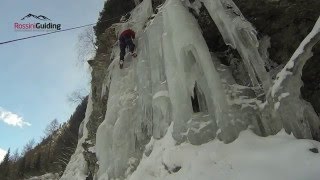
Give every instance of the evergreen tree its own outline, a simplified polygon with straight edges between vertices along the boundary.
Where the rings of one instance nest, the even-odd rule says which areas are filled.
[[[24,177],[25,171],[25,166],[26,160],[25,155],[21,160],[20,162],[19,160],[18,173],[19,177]]]
[[[40,172],[41,170],[41,153],[39,153],[35,162],[34,167],[36,171]]]
[[[10,174],[10,149],[9,149],[3,160],[0,165],[0,175],[1,173],[0,177],[2,177],[2,179],[8,179],[8,178]]]

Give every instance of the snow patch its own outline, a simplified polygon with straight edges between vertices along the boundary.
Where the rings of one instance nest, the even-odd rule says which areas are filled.
[[[28,179],[25,180],[57,180],[59,179],[59,175],[58,173],[52,174],[54,173],[48,173],[41,176],[38,176],[32,177]]]
[[[93,146],[89,148],[88,151],[92,153],[95,153],[96,151],[96,150],[95,146]]]

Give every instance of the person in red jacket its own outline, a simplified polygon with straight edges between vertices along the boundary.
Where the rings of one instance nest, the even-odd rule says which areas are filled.
[[[120,34],[119,40],[120,46],[120,59],[119,64],[120,62],[120,68],[122,69],[124,61],[124,57],[126,52],[126,47],[129,47],[129,50],[132,54],[132,56],[136,57],[136,53],[134,53],[135,45],[132,40],[133,39],[135,39],[135,32],[133,30],[129,29],[128,29],[124,31]]]

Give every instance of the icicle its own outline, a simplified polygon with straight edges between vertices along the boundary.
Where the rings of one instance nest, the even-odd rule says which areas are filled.
[[[243,16],[240,11],[237,7],[232,0],[201,0],[204,4],[208,11],[218,28],[226,44],[232,46],[230,47],[236,48],[241,56],[249,74],[252,84],[256,87],[263,88],[266,95],[271,85],[271,81],[269,75],[264,67],[264,62],[259,53],[258,50],[259,43],[256,37],[256,31],[253,27]]]

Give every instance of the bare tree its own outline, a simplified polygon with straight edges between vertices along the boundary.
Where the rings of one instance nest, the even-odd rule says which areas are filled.
[[[54,143],[54,136],[53,138],[54,133],[58,130],[60,125],[57,119],[55,119],[51,121],[47,126],[44,132],[48,138],[49,141],[47,153],[47,162],[46,166],[49,167],[49,166],[51,159],[50,160],[51,156],[52,143]]]
[[[72,104],[78,104],[82,102],[84,100],[88,93],[86,90],[83,89],[79,89],[74,91],[69,95],[68,95],[67,99],[69,103],[70,102]]]
[[[59,153],[56,158],[54,163],[64,168],[66,167],[73,153],[74,153],[77,146],[77,136],[71,132],[69,128],[65,128],[67,129],[64,129],[63,134],[64,138],[60,139],[60,141],[58,141]]]
[[[12,154],[10,158],[12,162],[16,163],[19,159],[20,158],[19,151],[20,150],[16,149],[13,154]]]
[[[35,144],[35,141],[36,140],[32,139],[27,142],[27,143],[23,148],[22,152],[22,156],[23,156],[28,152],[32,150]]]
[[[81,64],[84,62],[85,62],[94,56],[97,49],[96,43],[96,39],[93,28],[92,27],[88,27],[78,35],[77,50],[78,55],[78,59]]]
[[[45,133],[47,137],[49,137],[57,130],[58,130],[60,124],[59,123],[57,119],[55,119],[51,121],[47,126],[44,132]]]
[[[10,157],[11,164],[10,169],[10,177],[7,179],[18,179],[17,174],[18,176],[18,163],[21,156],[20,157],[19,151],[17,148],[12,155]]]

